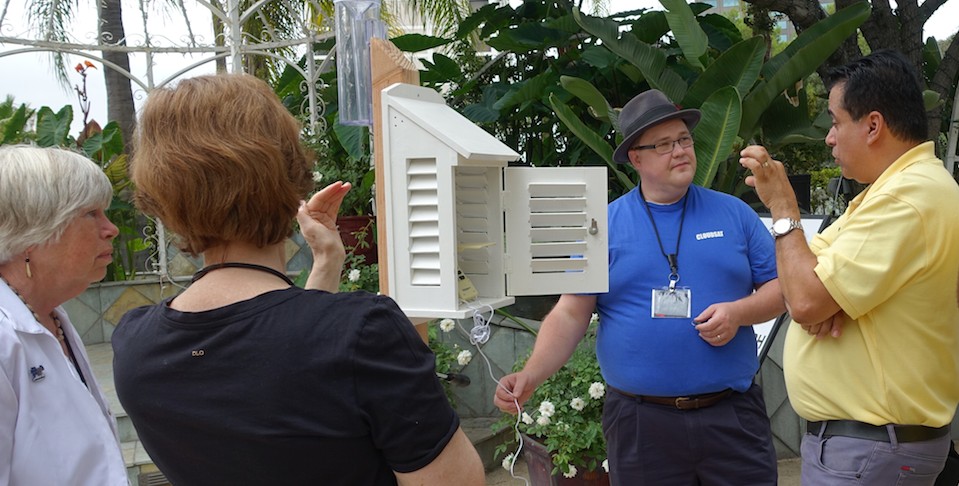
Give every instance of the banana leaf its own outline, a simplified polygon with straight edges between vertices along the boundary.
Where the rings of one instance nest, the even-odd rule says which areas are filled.
[[[719,56],[690,87],[681,105],[685,107],[699,107],[717,88],[725,86],[735,86],[740,93],[748,93],[758,78],[763,62],[765,51],[765,46],[761,37],[757,36],[739,42]]]
[[[626,188],[630,189],[636,186],[620,168],[620,164],[613,162],[612,157],[613,149],[603,137],[582,123],[576,114],[554,94],[550,94],[549,103],[559,119],[582,141],[603,159],[618,181]]]
[[[845,8],[819,22],[799,35],[788,48],[767,63],[763,70],[764,75],[772,73],[764,82],[760,82],[746,97],[743,102],[743,119],[739,134],[742,139],[747,140],[751,139],[757,130],[761,116],[773,99],[787,89],[792,84],[810,74],[838,48],[844,40],[855,33],[859,26],[870,16],[870,4],[861,2]]]
[[[589,33],[601,39],[607,48],[638,68],[642,73],[650,87],[660,90],[673,102],[678,102],[684,98],[687,89],[687,85],[681,76],[667,66],[665,53],[661,50],[640,41],[631,34],[624,34],[620,39],[618,22],[584,15],[577,9],[573,9],[573,16],[582,28]]]
[[[688,63],[701,71],[705,69],[701,59],[706,54],[708,37],[701,27],[686,0],[661,0],[662,5],[667,9],[665,15],[668,23]]]
[[[583,101],[589,106],[590,112],[596,119],[603,121],[610,121],[609,113],[612,109],[606,99],[593,84],[583,79],[571,76],[560,76],[561,85],[572,94]]]
[[[740,95],[737,89],[732,86],[727,86],[714,92],[701,106],[702,118],[695,130],[695,149],[697,161],[697,167],[693,182],[704,187],[710,187],[720,165],[726,161],[737,138],[737,131],[740,125],[743,108]]]

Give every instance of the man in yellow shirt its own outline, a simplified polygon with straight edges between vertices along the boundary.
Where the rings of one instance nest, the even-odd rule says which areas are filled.
[[[845,177],[870,185],[850,203],[844,214],[808,244],[795,223],[801,216],[782,163],[771,159],[764,147],[752,146],[742,150],[740,163],[753,173],[745,182],[753,186],[771,213],[781,287],[795,325],[787,330],[784,358],[786,384],[792,407],[809,423],[802,444],[802,482],[806,485],[933,485],[950,447],[949,427],[959,401],[959,308],[956,303],[959,261],[959,187],[935,155],[934,143],[926,140],[927,127],[918,74],[902,54],[884,49],[832,71],[827,83],[832,126],[825,139]]]

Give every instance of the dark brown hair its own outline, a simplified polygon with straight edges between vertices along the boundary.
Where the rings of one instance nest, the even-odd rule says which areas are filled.
[[[140,114],[130,175],[136,187],[135,204],[143,212],[157,217],[181,238],[181,249],[195,255],[210,247],[234,241],[252,243],[260,247],[279,243],[291,234],[293,221],[299,203],[313,187],[311,173],[312,157],[299,142],[300,126],[266,83],[252,76],[240,74],[206,75],[184,80],[174,88],[162,88],[152,91]]]

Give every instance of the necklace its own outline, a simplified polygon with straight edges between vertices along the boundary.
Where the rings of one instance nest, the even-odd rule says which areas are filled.
[[[216,270],[224,268],[241,268],[259,271],[271,274],[283,280],[292,287],[295,283],[286,275],[281,272],[269,267],[255,264],[240,262],[224,262],[207,266],[196,272],[192,278],[191,283],[195,282],[210,272]]]
[[[10,284],[1,274],[0,279],[8,286],[27,308],[38,322],[41,322],[40,316],[37,313],[32,307],[24,298],[17,289]],[[59,342],[63,343],[65,340],[65,335],[60,321],[57,315],[51,312],[50,316],[55,324],[56,336]]]

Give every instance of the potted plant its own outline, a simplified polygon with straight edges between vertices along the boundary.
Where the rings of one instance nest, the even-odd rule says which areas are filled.
[[[601,422],[605,388],[595,353],[595,339],[598,319],[595,313],[586,334],[577,347],[566,365],[537,388],[518,417],[506,414],[496,425],[514,425],[522,441],[522,451],[526,459],[532,485],[608,484],[606,451]],[[516,442],[510,442],[497,447],[497,454],[517,450]],[[528,356],[514,364],[514,370],[522,369]],[[508,454],[502,463],[508,468],[513,459],[513,454]]]

